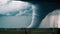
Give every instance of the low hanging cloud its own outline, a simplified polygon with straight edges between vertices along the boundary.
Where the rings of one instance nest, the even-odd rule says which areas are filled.
[[[24,2],[20,1],[22,2],[16,1],[12,2],[11,2],[9,6],[9,4],[1,6],[0,7],[1,7],[0,10],[0,16],[21,16],[25,15],[26,16],[30,15],[31,17],[32,13],[32,5],[27,2]],[[24,5],[19,5],[19,4],[23,4]]]

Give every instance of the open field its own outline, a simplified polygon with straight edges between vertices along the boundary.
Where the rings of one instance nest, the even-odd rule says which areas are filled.
[[[5,29],[7,30],[2,30],[1,29],[0,34],[57,34],[58,30],[56,29],[52,30],[54,29]]]

